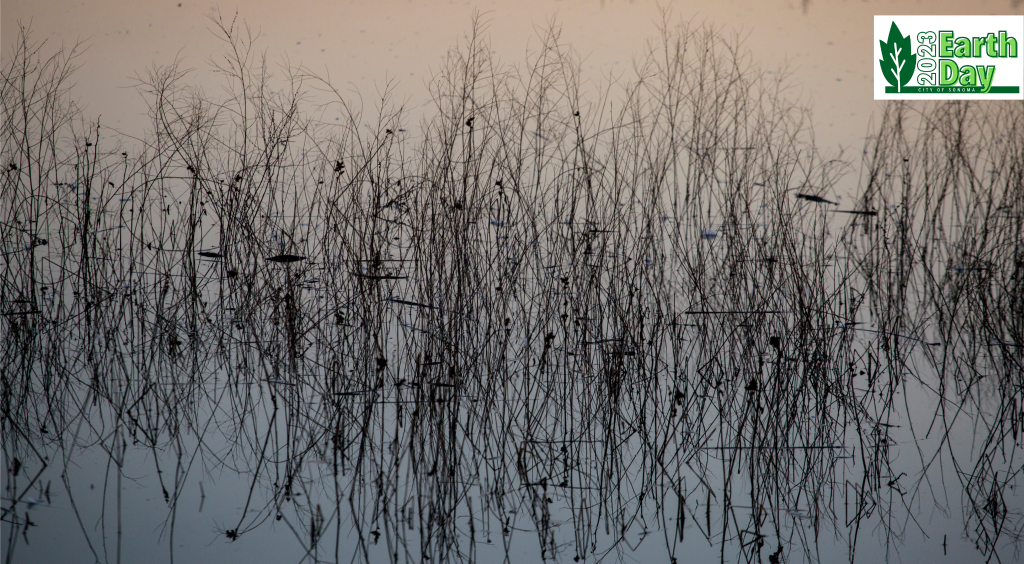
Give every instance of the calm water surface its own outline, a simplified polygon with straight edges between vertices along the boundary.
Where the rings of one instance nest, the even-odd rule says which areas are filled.
[[[1012,562],[1020,559],[1024,499],[1020,493],[1024,441],[1024,107],[1019,102],[877,105],[870,100],[870,14],[921,12],[917,4],[737,5],[695,20],[682,4],[660,25],[658,12],[645,4],[541,4],[529,17],[500,4],[473,26],[471,6],[430,11],[437,33],[416,35],[419,6],[354,7],[346,14],[280,15],[256,6],[266,38],[254,38],[239,20],[190,5],[131,15],[122,35],[94,34],[77,74],[63,72],[70,52],[54,42],[117,6],[11,7],[4,16],[0,301],[3,352],[3,557],[8,562],[256,561]],[[10,14],[38,15],[26,50],[17,48]],[[262,67],[263,52],[290,56],[290,67]],[[1016,14],[1013,2],[977,9]],[[139,35],[152,20],[166,37]],[[324,35],[322,19],[338,21],[339,31]],[[188,45],[187,59],[174,64],[177,47]]]

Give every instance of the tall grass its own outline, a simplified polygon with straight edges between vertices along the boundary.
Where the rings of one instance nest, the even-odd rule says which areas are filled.
[[[51,465],[67,468],[80,448],[103,448],[119,493],[127,455],[149,450],[167,506],[170,559],[181,492],[197,470],[237,473],[251,484],[239,518],[218,530],[230,541],[284,520],[309,560],[390,560],[473,560],[513,555],[513,538],[529,537],[544,560],[623,558],[654,530],[670,560],[681,558],[688,523],[725,560],[818,559],[823,536],[834,538],[853,562],[864,526],[890,547],[905,543],[912,503],[953,504],[935,490],[930,464],[951,458],[963,483],[965,535],[990,559],[1018,553],[1022,524],[1020,505],[1003,499],[1020,474],[1022,291],[1020,104],[890,105],[864,153],[859,192],[849,206],[835,206],[837,181],[855,166],[817,151],[807,111],[790,99],[786,75],[762,72],[740,45],[713,28],[671,27],[667,18],[628,80],[592,82],[552,25],[521,65],[501,65],[490,55],[485,26],[477,22],[429,83],[432,105],[418,124],[387,90],[368,108],[302,68],[271,69],[245,26],[218,21],[226,55],[215,63],[228,94],[216,98],[191,85],[181,62],[152,69],[138,81],[150,107],[151,129],[136,141],[114,145],[71,102],[72,59],[64,50],[49,58],[24,33],[4,65],[1,209],[4,445],[10,488],[3,518],[28,536],[28,515],[16,510]],[[917,474],[901,478],[890,432],[917,415],[901,404],[909,378],[936,391],[929,429],[910,426],[912,439],[943,438],[918,449]],[[87,509],[76,506],[68,469],[59,475],[96,560],[120,557],[122,516],[102,512],[100,523],[117,524],[116,551],[90,528]],[[950,438],[962,420],[979,429],[969,454]]]

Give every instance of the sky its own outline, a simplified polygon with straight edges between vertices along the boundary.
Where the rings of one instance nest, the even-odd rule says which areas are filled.
[[[669,11],[669,22],[713,25],[739,40],[764,70],[788,69],[793,87],[791,94],[812,107],[817,142],[824,148],[860,153],[871,119],[882,106],[872,98],[872,19],[873,15],[922,14],[1024,14],[1022,0],[941,1],[781,0],[658,1],[638,0],[527,0],[437,1],[401,0],[313,2],[307,1],[254,0],[241,3],[117,0],[74,2],[51,0],[8,0],[0,6],[0,40],[5,61],[21,24],[30,27],[33,39],[47,41],[47,48],[79,46],[80,64],[74,95],[89,117],[101,116],[103,125],[137,136],[145,125],[146,103],[133,86],[148,68],[169,64],[180,58],[184,67],[197,69],[193,80],[205,85],[211,57],[223,53],[225,45],[214,33],[214,18],[243,22],[260,35],[256,46],[264,50],[270,62],[301,65],[329,79],[341,90],[359,93],[365,101],[374,99],[385,84],[393,84],[397,96],[412,107],[428,102],[426,83],[447,52],[470,32],[473,14],[480,14],[494,54],[505,63],[522,63],[528,49],[538,43],[538,32],[553,22],[561,27],[561,38],[584,59],[583,70],[595,81],[611,73],[628,75],[634,58],[656,34],[662,11]]]

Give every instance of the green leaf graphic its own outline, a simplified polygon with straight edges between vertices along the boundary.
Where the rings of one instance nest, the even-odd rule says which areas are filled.
[[[917,57],[912,50],[910,36],[904,37],[894,21],[889,31],[888,42],[879,41],[881,47],[882,57],[879,61],[883,74],[891,86],[897,87],[897,91],[909,82],[915,70]]]

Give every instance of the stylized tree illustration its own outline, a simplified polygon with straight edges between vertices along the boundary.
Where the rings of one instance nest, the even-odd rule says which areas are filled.
[[[897,92],[910,81],[916,67],[917,56],[912,51],[910,36],[903,36],[897,25],[893,22],[889,31],[888,42],[879,41],[881,47],[882,57],[879,61],[883,74],[890,84],[897,88]]]

